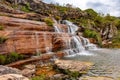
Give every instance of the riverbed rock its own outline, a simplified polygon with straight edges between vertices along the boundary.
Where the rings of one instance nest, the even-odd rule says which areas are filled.
[[[115,80],[113,78],[109,77],[95,77],[85,76],[87,77],[83,77],[78,80]]]
[[[73,72],[86,73],[86,71],[90,69],[93,64],[93,63],[88,62],[84,62],[71,60],[57,60],[56,59],[55,64],[58,68],[65,70],[68,70]]]
[[[36,68],[36,66],[32,64],[29,64],[24,66],[26,69],[31,69],[31,70]]]
[[[34,69],[30,70],[32,69],[23,69],[22,71],[22,75],[23,75],[30,78],[31,77],[35,74],[35,70]]]
[[[15,68],[8,67],[0,65],[0,75],[9,74],[21,74],[21,71]]]
[[[4,74],[6,75],[1,75],[0,78],[0,80],[29,80],[29,79],[21,75],[17,74]]]
[[[31,77],[35,74],[36,69],[35,65],[29,64],[24,66],[26,67],[20,72],[22,72],[22,76],[23,75],[30,78]]]

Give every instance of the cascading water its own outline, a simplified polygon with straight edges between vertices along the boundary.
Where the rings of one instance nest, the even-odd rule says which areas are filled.
[[[38,38],[39,40],[38,36],[38,32],[35,32],[36,42],[37,47],[36,50],[37,56],[41,55],[40,54],[40,51],[38,47],[39,46],[39,42]]]
[[[62,29],[61,29],[55,25],[54,26],[55,32],[61,33],[62,31],[63,33]]]
[[[48,54],[52,52],[52,44],[47,42],[47,39],[48,37],[46,33],[44,33],[43,38],[44,36],[44,40],[45,46],[44,44],[46,53],[48,53]]]
[[[62,23],[67,25],[68,27],[68,33],[71,34],[76,34],[74,33],[78,30],[78,26],[75,25],[69,21],[65,20],[63,20]]]
[[[88,49],[96,49],[96,46],[95,45],[90,43],[88,39],[81,36],[78,36],[75,34],[78,29],[78,26],[75,25],[69,21],[65,20],[63,20],[62,23],[66,25],[67,25],[67,33],[72,35],[71,39],[69,40],[65,40],[67,49],[63,51],[65,51],[68,55],[73,55],[85,53],[84,55],[91,55],[85,52],[87,48]],[[62,28],[57,27],[59,26],[54,26],[55,30],[55,32],[62,33],[63,32]]]

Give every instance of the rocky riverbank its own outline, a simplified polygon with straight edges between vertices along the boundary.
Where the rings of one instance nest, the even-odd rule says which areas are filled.
[[[85,76],[85,75],[89,70],[92,67],[93,63],[87,62],[76,61],[68,60],[55,60],[54,62],[48,61],[50,62],[46,61],[42,61],[44,62],[39,61],[34,63],[31,63],[21,66],[22,67],[18,69],[4,66],[1,65],[0,68],[0,79],[5,80],[9,80],[7,79],[14,80],[19,80],[17,79],[24,80],[74,80],[72,79],[77,80],[115,80],[112,78],[108,77],[96,76],[98,77],[90,76]]]

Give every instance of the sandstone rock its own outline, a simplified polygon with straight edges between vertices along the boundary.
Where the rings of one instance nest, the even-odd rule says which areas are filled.
[[[5,30],[11,30],[15,31],[20,30],[27,30],[31,31],[29,30],[36,31],[54,31],[54,28],[46,25],[44,22],[41,22],[29,20],[16,18],[8,17],[4,16],[0,16],[0,24],[3,25]]]
[[[36,68],[36,66],[32,64],[29,64],[24,66],[26,69],[31,69],[31,70]]]
[[[29,80],[29,79],[21,75],[17,74],[4,74],[6,75],[1,75],[0,78],[0,80]]]
[[[21,72],[23,73],[21,74],[28,77],[32,77],[35,73],[36,69],[36,66],[31,64],[27,65],[25,65],[23,70]]]
[[[0,16],[0,24],[3,25],[4,29],[3,31],[0,31],[0,37],[3,37],[7,38],[7,39],[5,43],[0,45],[1,46],[0,49],[0,53],[4,53],[15,52],[27,54],[44,53],[46,53],[50,51],[50,53],[52,49],[53,51],[53,52],[57,50],[59,50],[64,48],[68,45],[65,45],[66,40],[69,40],[71,38],[69,34],[65,33],[60,34],[55,32],[50,32],[54,30],[54,28],[52,27],[47,26],[45,23],[41,22],[28,20],[15,18],[8,17],[2,16]],[[62,28],[66,27],[64,26],[66,25],[61,25],[57,24]],[[63,37],[64,35],[64,39]]]
[[[85,76],[87,77],[83,77],[78,80],[115,80],[113,78],[107,77],[95,77]]]
[[[71,71],[73,72],[76,71],[80,73],[83,73],[87,71],[93,64],[89,62],[73,61],[74,60],[56,60],[55,63],[56,64],[58,68]]]
[[[35,74],[35,69],[24,69],[20,72],[22,72],[22,76],[23,75],[30,78],[31,77]]]
[[[0,75],[9,74],[21,74],[21,71],[15,68],[8,67],[0,65]]]

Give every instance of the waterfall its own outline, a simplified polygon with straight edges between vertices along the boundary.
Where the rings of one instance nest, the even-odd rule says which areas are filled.
[[[78,26],[74,25],[72,22],[65,20],[63,20],[62,23],[63,24],[67,25],[67,33],[72,35],[71,39],[67,40],[65,40],[67,49],[64,50],[64,52],[65,52],[69,55],[82,54],[83,55],[86,50],[95,49],[97,49],[95,44],[90,43],[89,39],[85,38],[81,36],[78,36],[75,34],[78,29]],[[61,30],[63,29],[57,26],[54,26],[55,30],[55,32],[60,33],[61,33],[65,30]],[[90,55],[87,53],[85,53],[85,55]],[[64,36],[63,37],[64,39]]]

